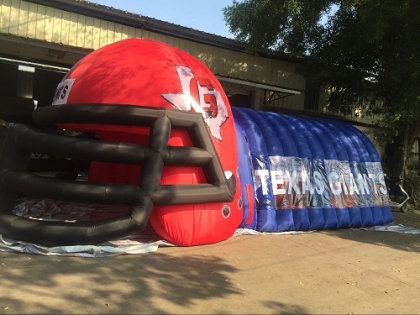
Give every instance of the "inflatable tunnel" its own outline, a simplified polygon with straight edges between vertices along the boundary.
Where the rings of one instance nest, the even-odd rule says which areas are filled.
[[[74,66],[59,83],[51,106],[37,108],[32,115],[38,129],[8,122],[0,125],[0,234],[14,239],[49,246],[95,244],[141,232],[149,223],[162,238],[176,245],[187,246],[215,243],[230,238],[239,227],[269,232],[360,227],[384,224],[393,221],[379,157],[373,145],[361,131],[346,123],[322,119],[310,119],[231,107],[221,84],[210,70],[200,61],[183,51],[163,43],[142,39],[127,39],[103,47],[87,55]],[[19,197],[125,207],[114,216],[104,218],[94,211],[87,221],[72,222],[36,220],[16,215],[13,210]],[[61,178],[30,171],[28,166],[33,153],[74,161],[80,160],[89,164],[88,180]],[[93,139],[43,132],[43,128],[94,135]]]
[[[393,221],[391,210],[388,204],[388,195],[379,156],[374,146],[364,133],[348,123],[324,119],[312,119],[232,107],[236,124],[238,144],[243,177],[250,173],[253,179],[244,179],[253,182],[253,194],[255,198],[255,209],[244,202],[244,219],[241,226],[267,232],[364,227],[388,223]],[[243,200],[249,200],[244,193]]]

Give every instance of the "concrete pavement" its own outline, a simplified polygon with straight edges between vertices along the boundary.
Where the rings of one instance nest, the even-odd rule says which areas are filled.
[[[358,230],[336,230],[293,235],[276,235],[260,236],[244,235],[216,244],[186,248],[176,247],[162,247],[153,253],[100,258],[54,257],[0,252],[0,314],[38,314],[43,313],[104,314],[287,314],[295,313],[324,314],[420,314],[420,235],[408,235],[390,232],[378,232]],[[412,210],[408,214],[394,213],[395,222],[420,228],[420,212]]]

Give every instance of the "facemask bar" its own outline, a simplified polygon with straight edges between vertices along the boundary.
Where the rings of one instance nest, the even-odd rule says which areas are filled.
[[[167,109],[156,109],[127,105],[72,104],[70,105],[58,105],[40,108],[34,111],[33,118],[38,125],[47,125],[71,123],[76,124],[80,123],[150,127],[149,144],[145,145],[99,141],[40,133],[20,124],[4,123],[0,128],[0,231],[3,235],[18,240],[36,243],[46,246],[96,244],[139,232],[145,228],[154,205],[169,205],[232,201],[236,188],[235,177],[226,178],[204,121],[201,114]],[[142,168],[138,185],[89,183],[85,182],[60,180],[26,173],[28,166],[31,152],[74,159],[126,164],[141,164]],[[113,205],[130,205],[130,212],[111,219],[89,222],[70,223],[33,220],[16,216],[11,213],[14,204],[19,194],[35,198],[43,198],[77,202]],[[183,166],[201,166],[207,181],[207,184],[175,185],[159,185],[164,165]],[[172,128],[186,130],[193,144],[193,147],[169,147],[168,142]]]

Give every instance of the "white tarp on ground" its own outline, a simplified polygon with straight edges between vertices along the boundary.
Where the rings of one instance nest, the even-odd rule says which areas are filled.
[[[45,255],[64,256],[93,257],[99,257],[112,256],[124,254],[138,254],[156,251],[159,246],[174,246],[174,245],[160,238],[149,224],[145,230],[138,234],[128,236],[124,238],[95,245],[85,245],[67,246],[47,247],[32,243],[13,240],[3,236],[0,233],[0,251],[17,252]],[[128,209],[121,207],[71,203],[44,199],[33,199],[25,198],[18,201],[13,211],[15,215],[33,219],[51,221],[66,221],[70,222],[79,221],[89,221],[93,216],[99,219],[115,216],[117,214]]]
[[[362,230],[376,231],[387,232],[394,232],[406,234],[413,234],[417,235],[420,234],[420,229],[418,229],[399,224],[397,225],[392,223],[386,225],[370,227],[368,228],[362,228]]]
[[[51,256],[67,256],[90,257],[99,257],[112,256],[124,254],[139,254],[156,251],[160,245],[171,245],[163,241],[148,242],[141,239],[130,238],[112,241],[97,245],[82,245],[70,246],[46,247],[31,243],[16,241],[0,236],[0,251],[9,252],[15,252],[35,254]]]
[[[148,225],[145,230],[138,234],[96,245],[85,245],[67,246],[47,247],[31,243],[18,241],[7,238],[0,234],[0,252],[15,252],[55,256],[99,257],[112,256],[126,254],[141,254],[156,251],[159,246],[174,246],[174,245],[160,238],[152,228]],[[94,212],[96,216],[107,217],[111,216],[120,210],[118,207],[92,205],[68,203],[50,200],[30,199],[21,199],[14,208],[13,213],[16,215],[39,220],[50,220],[85,221],[89,220]],[[390,224],[360,229],[362,230],[395,232],[407,234],[420,234],[420,229],[416,229],[402,225]],[[307,233],[312,231],[303,232],[299,231],[270,233],[266,232],[260,232],[250,229],[238,229],[232,237],[243,235],[282,235]]]
[[[401,224],[389,223],[389,224],[377,226],[360,228],[356,229],[355,227],[353,230],[364,230],[371,231],[390,232],[394,232],[406,234],[413,234],[415,235],[420,234],[420,229],[409,227]],[[250,229],[237,229],[235,235],[235,236],[242,235],[269,235],[292,234],[298,234],[303,233],[314,232],[316,231],[302,231],[280,232],[260,232]]]

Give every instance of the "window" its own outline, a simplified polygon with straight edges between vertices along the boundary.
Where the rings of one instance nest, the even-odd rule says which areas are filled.
[[[311,79],[307,79],[306,82],[305,92],[304,109],[307,110],[311,110],[318,111],[319,105],[319,95],[320,85],[318,81]]]
[[[32,99],[33,95],[34,79],[35,68],[28,66],[19,65],[18,68],[17,94],[18,97]]]

